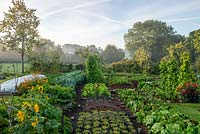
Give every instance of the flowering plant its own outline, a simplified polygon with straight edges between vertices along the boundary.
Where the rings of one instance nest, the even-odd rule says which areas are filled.
[[[181,92],[180,93],[183,98],[183,101],[186,102],[188,102],[195,103],[199,101],[198,99],[199,99],[200,92],[198,87],[199,87],[197,83],[187,82],[186,83],[179,85],[176,90],[177,92]]]
[[[49,104],[47,99],[46,98],[47,95],[43,93],[43,86],[38,85],[36,86],[31,88],[31,90],[28,90],[28,93],[23,95],[18,101],[18,105],[16,107],[16,111],[15,109],[16,117],[15,119],[18,123],[12,127],[15,132],[23,133],[27,132],[40,133],[45,132],[50,133],[51,131],[55,133],[59,133],[61,127],[61,123],[62,111]]]
[[[22,134],[28,133],[33,134],[48,134],[71,133],[72,131],[72,126],[71,121],[68,117],[63,115],[62,113],[63,111],[59,108],[54,106],[49,103],[49,98],[52,97],[45,93],[46,88],[40,85],[35,85],[37,86],[32,86],[30,90],[28,90],[26,94],[24,94],[21,96],[17,96],[14,100],[12,107],[8,110],[10,110],[9,114],[7,111],[8,104],[9,104],[7,100],[4,101],[5,106],[3,105],[5,108],[4,113],[7,112],[7,114],[6,115],[2,115],[1,108],[0,109],[0,133],[5,134],[3,133]],[[2,124],[2,120],[4,121]],[[2,106],[1,104],[0,107]]]
[[[25,94],[23,93],[28,93],[28,90],[33,90],[33,87],[37,86],[41,86],[47,84],[48,83],[48,79],[40,79],[36,78],[32,80],[28,79],[27,79],[19,85],[17,87],[17,94],[20,95]]]

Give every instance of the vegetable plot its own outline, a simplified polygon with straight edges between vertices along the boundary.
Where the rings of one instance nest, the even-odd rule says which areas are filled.
[[[69,87],[74,88],[75,88],[75,87],[78,83],[82,83],[85,79],[85,75],[84,72],[80,71],[73,71],[75,72],[67,73],[61,76],[54,79],[55,83],[61,86]]]
[[[136,113],[137,117],[138,120],[145,125],[149,129],[149,133],[152,134],[199,134],[200,132],[200,125],[196,122],[190,120],[190,118],[181,113],[177,113],[175,110],[170,107],[165,103],[155,97],[153,90],[145,88],[146,89],[140,89],[140,91],[137,91],[133,89],[121,90],[117,91],[119,96],[131,110],[132,112]]]
[[[110,111],[109,110],[105,111],[100,111],[94,110],[90,112],[83,112],[79,113],[79,116],[77,124],[76,134],[133,134],[136,132],[129,118],[125,114],[124,112],[120,112]]]
[[[110,97],[111,95],[110,91],[108,89],[105,84],[101,83],[93,83],[95,84],[90,83],[88,84],[87,84],[84,86],[82,96],[85,97],[90,97],[94,98],[99,97],[104,97],[102,96],[106,97],[104,96]]]

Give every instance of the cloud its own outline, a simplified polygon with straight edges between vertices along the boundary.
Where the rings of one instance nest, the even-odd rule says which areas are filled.
[[[79,1],[75,0],[71,3],[62,3],[50,8],[41,14],[43,14],[41,18],[43,23],[43,27],[40,31],[43,36],[51,39],[62,44],[67,43],[75,43],[83,45],[87,45],[94,44],[98,46],[105,47],[105,45],[110,43],[115,44],[119,47],[123,48],[124,41],[123,36],[124,34],[133,23],[137,21],[143,21],[149,19],[159,19],[170,22],[186,21],[190,19],[198,19],[195,17],[187,18],[169,19],[171,16],[176,17],[176,15],[198,9],[200,8],[197,1],[184,2],[177,5],[172,3],[164,6],[163,0],[157,0],[154,2],[144,3],[140,6],[136,6],[136,8],[126,9],[118,9],[120,11],[113,11],[109,12],[105,11],[105,7],[99,5],[105,4],[112,9],[112,5],[111,0],[98,0],[89,1],[85,0]],[[113,18],[118,15],[118,12],[122,12],[124,10],[123,17],[119,17],[119,21]]]
[[[200,24],[194,23],[192,23],[193,25],[199,28],[200,28]]]
[[[46,37],[51,39],[57,41],[62,44],[69,43],[74,43],[82,45],[89,45],[94,44],[98,46],[105,47],[106,44],[112,43],[117,45],[121,47],[122,49],[123,45],[123,39],[120,38],[121,37],[123,38],[123,35],[117,33],[120,29],[121,31],[121,25],[117,23],[113,23],[113,22],[102,19],[100,20],[102,21],[95,21],[97,22],[91,21],[91,20],[90,16],[86,15],[78,15],[74,16],[74,14],[67,16],[72,19],[70,19],[67,21],[62,20],[55,22],[55,25],[62,25],[62,27],[53,27],[50,25],[45,24],[44,23],[45,27],[41,25],[40,28],[40,32],[44,38],[45,37]]]
[[[148,19],[156,19],[169,22],[173,22],[173,26],[176,26],[176,22],[181,22],[188,23],[188,21],[191,21],[189,25],[194,27],[194,25],[199,27],[197,20],[199,19],[198,14],[200,7],[200,0],[176,0],[172,1],[166,0],[143,0],[139,1],[135,0],[58,0],[60,1],[52,0],[25,0],[28,7],[37,9],[37,15],[41,19],[41,23],[39,27],[39,31],[42,36],[49,39],[53,40],[58,43],[62,44],[67,43],[75,43],[83,45],[87,45],[94,44],[98,46],[104,47],[105,45],[110,43],[115,44],[122,48],[124,47],[123,45],[124,41],[123,36],[133,24],[138,21],[144,21]],[[7,11],[8,7],[12,0],[0,0],[1,2],[0,7],[1,11]],[[180,25],[182,29],[185,33],[191,29],[191,27],[184,27]],[[0,20],[3,15],[0,12]],[[195,17],[185,17],[188,16],[197,16]]]
[[[11,0],[9,1],[10,0],[6,1],[1,1],[0,8],[0,21],[3,17],[3,12],[7,11],[9,8],[9,6],[11,2]]]
[[[103,15],[92,12],[87,11],[83,10],[76,10],[75,12],[79,13],[80,15],[84,15],[92,17],[95,17],[103,20],[106,21],[113,23],[120,24],[120,25],[124,25],[126,23],[121,22],[123,21],[113,19]]]
[[[168,18],[180,15],[181,14],[188,13],[198,9],[200,9],[199,3],[200,5],[200,1],[196,0],[186,1],[184,1],[178,4],[176,3],[172,3],[176,1],[169,1],[169,3],[164,3],[167,1],[161,0],[156,0],[153,2],[149,2],[147,5],[146,3],[135,9],[134,9],[131,11],[130,12],[129,18],[133,18],[132,19],[128,19],[127,18],[126,23],[130,25],[131,24],[134,22],[138,21],[142,21],[150,19],[169,20],[166,18]],[[174,20],[170,20],[175,22],[176,20],[175,18]],[[184,21],[183,19],[182,21]],[[178,22],[178,19],[177,20]]]
[[[164,20],[167,22],[180,22],[187,21],[196,20],[200,19],[200,17],[185,17],[187,18],[182,18],[172,19]]]
[[[87,2],[80,4],[78,4],[74,6],[70,7],[64,7],[60,9],[51,11],[52,12],[49,12],[42,16],[40,17],[43,19],[50,16],[63,12],[71,10],[74,10],[82,8],[86,8],[92,6],[98,5],[104,3],[110,2],[113,0],[97,0],[99,1],[93,0],[92,2],[90,1],[91,2]]]

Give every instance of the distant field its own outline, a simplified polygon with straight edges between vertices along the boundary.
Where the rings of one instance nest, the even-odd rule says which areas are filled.
[[[0,73],[14,73],[14,70],[13,65],[14,65],[17,72],[20,73],[21,73],[22,67],[21,68],[21,63],[0,63],[0,67],[2,64],[2,68],[0,69]],[[30,69],[30,64],[29,63],[25,63],[25,72]]]

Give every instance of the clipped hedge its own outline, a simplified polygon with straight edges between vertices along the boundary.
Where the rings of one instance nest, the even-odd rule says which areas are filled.
[[[136,72],[141,72],[141,70],[137,63],[132,60],[126,59],[116,62],[113,62],[112,64],[105,66],[105,71],[108,72],[113,72],[111,71],[116,72],[123,72],[127,73]]]

